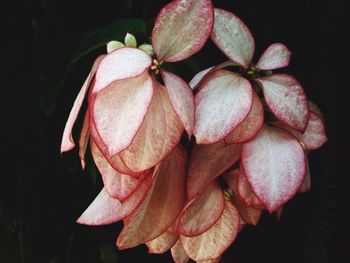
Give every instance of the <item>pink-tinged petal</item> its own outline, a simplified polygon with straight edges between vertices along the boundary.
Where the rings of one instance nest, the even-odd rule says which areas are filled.
[[[238,168],[237,185],[237,194],[238,196],[247,207],[262,208],[263,204],[260,200],[255,194],[252,190],[244,172],[244,170],[241,166],[239,170]]]
[[[151,77],[148,72],[144,72],[144,73],[134,78],[114,82],[107,88],[95,95],[92,95],[93,99],[92,103],[88,106],[92,108],[91,117],[93,118],[97,132],[100,136],[108,151],[108,155],[113,156],[126,148],[130,145],[144,120],[152,100],[153,92],[153,86]]]
[[[194,98],[193,93],[189,85],[176,75],[166,71],[161,71],[162,75],[170,100],[172,106],[175,111],[180,119],[189,137],[193,134],[194,119]]]
[[[225,139],[225,143],[242,143],[250,140],[255,137],[258,132],[262,129],[264,122],[264,109],[262,104],[258,96],[253,92],[253,98],[252,107],[248,115],[245,120],[234,129]]]
[[[237,169],[229,171],[226,173],[225,173],[223,177],[231,190],[235,193],[237,192],[237,182],[239,170]]]
[[[89,111],[86,111],[82,128],[80,135],[79,142],[79,157],[81,161],[82,170],[83,169],[85,169],[85,155],[87,147],[89,140],[90,135],[89,126]]]
[[[171,248],[171,251],[172,257],[175,262],[176,263],[187,263],[191,260],[190,259],[186,253],[183,247],[180,239],[179,238],[175,245]]]
[[[95,84],[92,92],[95,93],[101,92],[101,91],[109,86],[114,82],[120,80],[132,78],[136,77],[143,73],[146,69],[150,67],[152,63],[152,59],[148,54],[141,50],[134,48],[126,47],[114,51],[105,56],[99,65],[96,74],[95,80]]]
[[[307,125],[309,117],[309,112],[308,101],[306,97],[305,93],[301,85],[297,81],[297,80],[290,76],[285,74],[277,74],[257,79],[261,83],[265,99],[268,106],[275,116],[280,120],[292,128],[298,131],[303,132]]]
[[[136,172],[144,171],[156,165],[168,155],[180,141],[184,128],[179,118],[171,105],[171,103],[165,87],[154,80],[154,94],[148,112],[144,121],[130,146],[119,154],[127,167]]]
[[[195,199],[189,202],[189,203],[184,209],[180,217],[178,228],[178,233],[184,236],[190,237],[199,235],[206,231],[210,228],[218,221],[222,214],[224,210],[225,206],[225,201],[223,193],[220,186],[219,186],[218,182],[215,181],[209,185],[202,194],[201,194]]]
[[[122,174],[112,168],[101,152],[96,145],[92,139],[90,145],[91,152],[95,163],[97,167],[101,174],[104,185],[106,190],[110,196],[119,200],[119,201],[123,201],[131,195],[137,188],[141,184],[145,177],[151,174],[149,170],[145,171],[144,173],[137,178],[124,174]]]
[[[241,149],[241,145],[235,144],[227,145],[222,141],[217,143],[208,145],[194,145],[191,155],[189,163],[187,183],[187,192],[189,200],[191,200],[201,193],[205,188],[207,186],[236,162],[239,160],[240,156]]]
[[[189,85],[193,91],[204,78],[210,74],[210,72],[216,67],[212,66],[214,67],[211,67],[201,71],[195,75],[189,83]]]
[[[213,7],[210,0],[174,0],[165,6],[160,12],[156,20],[152,35],[152,42],[154,50],[159,60],[170,62],[173,62],[183,60],[191,56],[200,50],[206,42],[212,30],[214,20]]]
[[[275,211],[293,197],[300,188],[306,172],[306,168],[304,151],[298,140],[288,132],[282,129],[265,126],[261,132],[252,140],[242,146],[242,163],[248,181],[253,191],[271,213]]]
[[[322,118],[323,121],[324,119],[324,117],[322,112],[320,108],[313,102],[309,100],[308,102],[309,106],[309,108],[310,112],[314,112],[315,113]]]
[[[230,246],[235,239],[237,235],[239,229],[240,223],[240,217],[238,211],[230,201],[226,201],[225,209],[221,217],[217,223],[211,228],[207,231],[200,235],[193,237],[187,237],[181,236],[181,241],[186,252],[192,259],[196,261],[207,260],[211,260],[220,257],[223,252]]]
[[[148,242],[146,242],[146,244],[149,250],[148,253],[160,254],[164,253],[170,249],[174,246],[178,239],[178,235],[168,231],[167,231],[163,233],[163,234],[156,238]]]
[[[300,136],[300,140],[305,144],[306,150],[310,150],[309,151],[318,149],[324,145],[327,141],[327,136],[325,130],[324,124],[322,118],[316,114],[310,111],[310,115],[308,124],[304,133]]]
[[[247,224],[255,225],[259,222],[262,212],[262,211],[263,210],[250,207],[246,207],[239,199],[237,196],[233,196],[232,199],[232,201],[238,211],[240,215],[242,220]]]
[[[142,200],[144,198],[145,194],[151,183],[151,176],[147,176],[141,184],[131,196],[122,202],[117,199],[112,198],[108,193],[104,187],[99,194],[95,199],[80,217],[77,221],[77,223],[82,224],[95,226],[98,225],[104,225],[113,223],[122,220],[132,214],[138,205]]]
[[[291,53],[290,51],[284,44],[280,43],[275,43],[271,45],[264,51],[264,52],[260,58],[256,66],[256,68],[263,70],[272,70],[280,68],[286,67],[289,65],[291,58]]]
[[[247,27],[237,16],[230,12],[222,9],[215,8],[215,17],[214,28],[211,37],[214,42],[228,58],[246,68],[249,66],[253,57],[255,48],[255,44],[254,39],[252,35]]]
[[[185,198],[185,191],[184,187],[185,181],[185,174],[186,158],[184,150],[178,147],[173,150],[173,151],[160,165],[155,175],[153,184],[146,196],[134,214],[126,220],[124,222],[124,227],[119,236],[117,242],[118,249],[124,249],[136,246],[154,239],[166,231],[172,225],[179,215],[183,206]]]
[[[311,177],[310,173],[309,164],[307,156],[306,157],[306,162],[307,170],[304,181],[303,182],[299,190],[299,192],[304,193],[310,191],[311,187]]]
[[[222,139],[235,129],[238,125],[242,123],[249,113],[251,109],[253,97],[253,92],[249,81],[237,74],[226,70],[219,70],[214,72],[204,80],[199,88],[199,92],[195,95],[195,122],[194,133],[197,144],[208,144],[216,142]]]
[[[106,55],[100,55],[95,61],[92,68],[79,93],[75,101],[70,113],[66,124],[65,127],[61,144],[61,153],[68,151],[74,148],[75,144],[72,135],[72,130],[83,102],[91,82],[101,61],[105,56]]]

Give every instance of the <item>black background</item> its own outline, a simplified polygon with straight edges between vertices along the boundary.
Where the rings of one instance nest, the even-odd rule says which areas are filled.
[[[0,172],[0,262],[52,262],[100,262],[107,257],[112,263],[115,256],[119,262],[171,262],[170,254],[148,256],[146,246],[119,252],[113,246],[122,224],[95,228],[78,225],[74,222],[96,195],[102,186],[98,176],[95,185],[92,174],[81,172],[76,150],[61,157],[59,153],[60,140],[70,108],[94,58],[105,50],[100,49],[85,57],[69,75],[62,87],[54,96],[56,102],[50,115],[45,114],[47,107],[53,107],[49,95],[61,79],[75,49],[87,32],[118,19],[134,17],[147,19],[154,18],[166,1],[141,0],[137,1],[102,0],[98,1],[16,0],[0,9],[5,13],[1,40],[5,45],[1,61],[5,69],[2,73],[0,104],[1,119],[0,140],[1,161]],[[329,141],[321,150],[311,153],[309,158],[312,178],[312,191],[303,195],[299,194],[285,207],[281,222],[277,224],[273,216],[265,214],[257,227],[247,227],[225,254],[223,262],[245,263],[256,262],[350,262],[349,215],[349,156],[349,98],[347,94],[349,70],[347,55],[350,46],[347,37],[349,33],[349,5],[347,0],[321,1],[317,0],[303,1],[227,1],[213,0],[214,5],[234,11],[251,29],[257,43],[256,54],[260,54],[272,42],[284,42],[293,53],[291,66],[284,71],[293,75],[302,83],[309,98],[320,106],[325,116]],[[202,69],[223,61],[225,57],[210,42],[196,58]],[[188,70],[180,73],[187,81],[194,73]]]

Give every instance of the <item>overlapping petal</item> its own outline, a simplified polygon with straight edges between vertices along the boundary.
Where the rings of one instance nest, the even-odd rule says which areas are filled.
[[[242,202],[240,200],[237,196],[233,196],[232,199],[232,201],[238,211],[240,215],[242,220],[247,224],[255,225],[259,222],[262,212],[262,210],[261,209],[257,209],[252,207],[248,207]]]
[[[90,135],[89,126],[89,111],[86,111],[84,118],[83,125],[80,133],[79,142],[79,157],[81,161],[82,170],[83,169],[85,169],[85,155],[87,147],[89,140]]]
[[[188,255],[186,253],[184,249],[180,239],[178,239],[178,240],[175,244],[171,249],[171,253],[174,261],[176,262],[174,263],[188,263],[190,259]]]
[[[150,241],[146,242],[146,244],[149,250],[149,253],[158,254],[164,253],[170,249],[174,246],[178,239],[178,235],[174,233],[167,231],[163,233],[163,234],[156,238]]]
[[[258,69],[263,70],[272,70],[280,68],[286,67],[289,65],[291,57],[291,53],[287,47],[284,44],[280,43],[275,43],[271,45],[264,51],[264,52],[260,58],[256,66]]]

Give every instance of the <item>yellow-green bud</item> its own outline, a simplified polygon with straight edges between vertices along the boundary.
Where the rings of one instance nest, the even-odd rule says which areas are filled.
[[[152,45],[148,44],[143,44],[138,47],[138,48],[144,51],[149,55],[152,56],[154,55],[154,51]]]
[[[126,46],[136,48],[137,46],[137,42],[135,36],[129,33],[127,33],[125,37],[124,42]]]
[[[107,43],[107,53],[111,53],[113,51],[117,49],[119,49],[125,46],[124,44],[118,41],[111,41]]]

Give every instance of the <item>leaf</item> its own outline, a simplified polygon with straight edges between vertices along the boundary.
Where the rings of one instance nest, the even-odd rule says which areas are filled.
[[[287,47],[283,44],[279,43],[275,43],[271,45],[264,51],[264,52],[260,58],[256,66],[256,68],[260,69],[261,70],[272,70],[280,68],[286,67],[289,65],[291,57],[291,53]]]
[[[194,133],[197,144],[206,144],[218,142],[234,130],[237,126],[243,122],[251,110],[253,97],[253,91],[249,81],[237,74],[226,70],[219,70],[214,72],[204,80],[200,87],[198,92],[195,97],[195,122]]]
[[[213,12],[213,7],[210,0],[174,0],[165,6],[160,12],[156,20],[152,35],[152,43],[156,54],[159,60],[169,62],[173,62],[183,60],[191,56],[200,50],[206,42],[212,30],[214,17]]]

